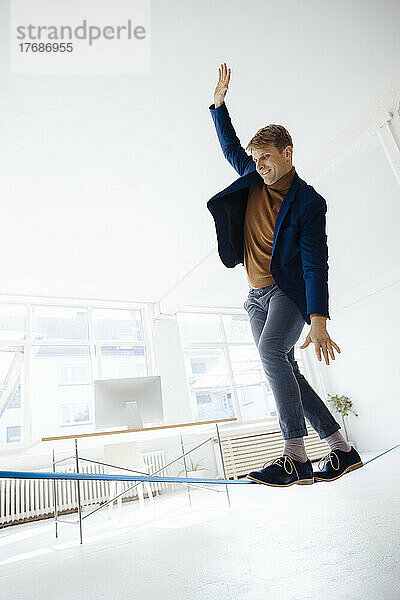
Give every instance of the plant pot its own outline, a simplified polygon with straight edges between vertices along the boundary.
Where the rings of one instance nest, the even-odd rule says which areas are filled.
[[[206,470],[204,469],[197,469],[199,470],[192,471],[188,471],[187,473],[187,477],[190,478],[196,478],[200,479],[206,477]]]

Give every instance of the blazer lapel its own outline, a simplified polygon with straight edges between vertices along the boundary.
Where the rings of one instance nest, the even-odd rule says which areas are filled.
[[[255,170],[241,177],[236,180],[226,188],[212,197],[209,201],[210,202],[216,199],[230,194],[250,186],[252,184],[263,180],[262,178],[256,170]]]
[[[214,196],[207,202],[207,206],[212,214],[216,218],[215,214],[217,207],[220,203],[213,201],[229,196],[234,197],[235,193],[246,188],[255,183],[263,182],[263,179],[255,169],[248,174],[237,179],[229,186]],[[276,243],[281,225],[295,197],[296,192],[299,186],[302,181],[296,171],[295,173],[290,188],[285,196],[277,216],[274,231],[272,253],[273,256],[276,244]],[[242,201],[245,202],[245,196]],[[225,209],[222,213],[225,214]]]
[[[279,211],[277,217],[275,224],[273,240],[272,255],[273,255],[279,233],[280,228],[283,221],[288,211],[290,206],[293,201],[298,187],[300,182],[300,179],[296,171],[295,173],[292,182],[288,191],[285,196]]]

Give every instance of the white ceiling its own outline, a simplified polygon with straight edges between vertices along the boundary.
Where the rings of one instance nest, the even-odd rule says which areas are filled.
[[[298,173],[311,157],[362,111],[397,72],[400,54],[400,3],[394,0],[379,2],[369,0],[233,1],[152,1],[152,69],[149,75],[21,75],[9,74],[8,5],[2,1],[0,19],[2,30],[0,109],[0,190],[2,201],[2,234],[0,240],[0,293],[144,301],[158,300],[215,246],[214,224],[206,206],[207,199],[238,177],[221,156],[209,111],[219,63],[227,60],[233,71],[227,103],[244,146],[255,131],[268,123],[282,123],[290,130],[295,144],[294,160]]]

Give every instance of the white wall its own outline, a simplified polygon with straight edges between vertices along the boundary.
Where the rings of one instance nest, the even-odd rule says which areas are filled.
[[[377,138],[372,136],[369,141],[338,165],[318,183],[317,188],[328,201],[327,227],[329,250],[329,279],[331,303],[331,319],[327,325],[332,338],[341,348],[342,352],[328,367],[321,363],[317,364],[323,376],[326,391],[332,394],[347,395],[353,399],[359,418],[349,418],[349,433],[363,451],[386,448],[398,441],[397,425],[400,415],[399,395],[400,375],[398,356],[399,318],[397,310],[400,292],[399,277],[400,251],[397,242],[400,207],[398,186]],[[154,339],[157,365],[162,379],[166,423],[191,422],[192,417],[185,366],[176,317],[156,319],[154,323]],[[220,305],[241,306],[247,291],[246,279],[242,266],[233,270],[222,267],[201,280],[189,300],[200,305]],[[48,458],[34,462],[31,458],[2,458],[4,468],[36,468],[48,465]],[[180,441],[147,442],[143,448],[147,450],[163,447],[169,457],[175,455]],[[314,350],[310,346],[306,353],[315,366]],[[323,393],[316,377],[313,385],[319,394]],[[214,464],[210,452],[206,451],[207,461]],[[305,327],[303,337],[309,330]]]
[[[311,362],[321,374],[326,393],[350,396],[360,417],[348,418],[349,434],[363,451],[386,448],[399,441],[398,423],[400,419],[399,387],[400,381],[398,342],[400,332],[399,301],[400,265],[399,227],[400,211],[400,199],[399,186],[377,135],[373,134],[372,124],[379,125],[375,105],[362,113],[348,127],[348,133],[352,128],[361,138],[344,147],[337,144],[334,166],[325,163],[325,174],[316,180],[316,175],[304,178],[324,196],[328,204],[327,227],[329,254],[330,317],[327,330],[343,352],[328,366],[316,361],[313,346],[306,351]],[[186,300],[194,305],[206,306],[214,303],[241,306],[248,291],[244,267],[211,269],[209,277],[202,277],[197,286],[189,292],[185,290]],[[382,111],[391,109],[395,94],[393,90],[375,101]],[[400,119],[396,114],[391,127],[396,137],[400,140]],[[316,375],[312,384],[318,392],[324,396]],[[360,135],[364,126],[368,135]],[[303,336],[308,333],[309,327],[304,327]]]
[[[358,302],[344,310],[336,316],[330,332],[332,337],[340,346],[342,353],[333,365],[323,367],[327,390],[331,394],[350,396],[354,403],[355,409],[359,416],[349,418],[349,433],[351,438],[356,440],[361,450],[385,449],[399,442],[400,404],[399,400],[400,378],[399,353],[399,323],[398,308],[400,304],[400,285],[398,281],[391,287]]]
[[[1,107],[6,116],[1,126],[0,153],[3,167],[4,227],[0,248],[7,260],[2,262],[2,292],[154,301],[160,298],[215,246],[215,228],[205,204],[208,198],[238,177],[221,155],[208,111],[219,61],[227,60],[234,68],[228,105],[243,144],[265,122],[283,122],[295,139],[295,166],[301,176],[314,185],[314,177],[308,178],[308,162],[315,151],[326,162],[323,145],[334,139],[334,156],[347,149],[337,136],[393,78],[398,66],[398,2],[388,0],[382,4],[361,0],[331,4],[294,2],[288,14],[285,4],[256,1],[257,12],[246,12],[239,1],[198,6],[192,2],[175,2],[175,11],[161,2],[155,2],[153,70],[149,77],[121,76],[100,76],[11,76],[6,51],[1,55]],[[343,350],[334,364],[322,366],[328,392],[352,395],[361,416],[350,423],[350,432],[363,449],[387,447],[397,436],[399,374],[397,365],[399,253],[398,243],[399,189],[377,139],[372,138],[368,144],[351,152],[314,186],[327,198],[331,309],[330,334]],[[159,319],[155,326],[155,340],[166,405],[166,421],[171,423],[191,419],[186,377],[176,321]],[[185,299],[186,305],[242,307],[248,288],[243,268],[226,269],[220,264],[191,288]],[[267,24],[284,19],[289,43],[281,45],[281,29],[269,28],[269,56],[265,64],[265,33]],[[180,34],[170,39],[177,12],[180,16]],[[375,103],[382,118],[389,106],[386,101]],[[6,25],[9,15],[5,4],[0,10]],[[205,31],[211,41],[202,55]],[[378,401],[384,408],[377,414]],[[270,70],[270,64],[284,67]]]
[[[399,241],[400,191],[390,166],[377,137],[371,136],[368,142],[363,144],[319,182],[319,190],[328,201],[327,228],[330,266],[329,277],[332,302],[331,321],[327,322],[330,335],[343,351],[330,366],[321,365],[328,394],[350,396],[360,417],[352,417],[348,420],[350,437],[356,440],[361,450],[385,449],[399,441],[400,404],[399,399],[400,378],[399,353],[400,318],[398,308],[400,304],[400,248]]]
[[[222,157],[208,109],[215,88],[219,63],[226,60],[233,69],[228,103],[241,141],[246,145],[254,132],[268,123],[283,123],[291,132],[295,145],[295,162],[300,171],[316,151],[363,108],[398,72],[399,56],[398,33],[400,6],[398,0],[338,0],[334,2],[255,0],[248,6],[241,0],[172,0],[153,0],[151,25],[152,65],[150,74],[92,74],[18,75],[10,72],[10,2],[0,2],[0,170],[3,227],[0,242],[0,277],[1,293],[141,301],[156,301],[213,248],[215,238],[212,218],[206,207],[207,200],[238,176]]]
[[[176,317],[157,319],[154,322],[155,336],[155,350],[157,355],[159,374],[161,376],[165,423],[170,424],[192,422],[193,418],[190,403],[189,391],[178,325]]]

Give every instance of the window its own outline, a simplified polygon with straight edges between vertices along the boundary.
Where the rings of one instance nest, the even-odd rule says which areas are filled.
[[[33,308],[32,317],[32,336],[34,340],[88,340],[88,325],[87,312],[85,309],[60,307],[37,306]]]
[[[68,405],[61,405],[61,425],[70,425],[90,423],[91,419],[90,412],[90,408],[89,404],[72,404]]]
[[[33,443],[40,437],[66,434],[64,427],[70,427],[68,434],[74,432],[74,427],[81,427],[79,433],[92,431],[94,426],[93,403],[94,399],[93,380],[100,378],[124,378],[150,375],[151,346],[146,334],[145,319],[149,317],[146,307],[139,308],[101,308],[97,306],[82,306],[36,305],[8,302],[0,305],[0,339],[3,343],[3,352],[0,348],[0,413],[0,447],[17,440],[27,444]],[[28,439],[24,440],[23,413],[25,405],[29,405],[32,416]],[[22,379],[23,372],[27,372],[27,379]]]
[[[147,365],[145,348],[133,346],[105,346],[101,345],[99,349],[101,361],[101,376],[103,379],[122,378],[145,376],[147,375]]]
[[[26,307],[23,305],[4,304],[0,306],[0,340],[21,340],[25,338],[26,316]]]
[[[178,319],[181,338],[183,341],[200,342],[222,342],[223,340],[221,325],[220,320],[218,315],[210,314],[205,315],[201,314],[190,314],[180,313],[179,320]]]
[[[50,434],[60,424],[58,407],[68,404],[91,405],[92,401],[91,380],[90,374],[91,370],[90,357],[88,346],[72,346],[44,345],[42,346],[33,346],[32,351],[33,356],[32,361],[31,387],[32,391],[32,410],[36,436],[41,436],[45,430]],[[75,422],[71,417],[71,422]]]
[[[253,337],[251,331],[248,318],[247,316],[237,315],[223,315],[222,318],[223,325],[227,340],[231,342],[242,342],[249,343],[254,345]]]
[[[207,370],[206,364],[203,360],[199,362],[196,358],[192,358],[191,361],[191,365],[192,373],[195,374],[205,374]]]
[[[22,410],[23,402],[21,383],[23,375],[24,359],[23,353],[16,347],[15,349],[3,347],[0,351],[0,445],[21,441],[21,437],[23,418]]]
[[[199,405],[202,404],[209,404],[212,402],[212,398],[211,394],[206,394],[198,393],[197,396],[197,402]]]
[[[186,366],[189,377],[189,383],[192,400],[196,410],[198,421],[235,417],[232,401],[231,384],[228,374],[224,349],[214,348],[204,348],[200,349],[190,348],[186,348],[185,352]]]
[[[181,313],[177,317],[185,356],[188,379],[195,416],[198,420],[209,420],[236,416],[240,421],[249,421],[277,417],[275,400],[262,366],[257,348],[255,345],[247,315],[237,314],[213,314]],[[301,372],[305,372],[301,359],[299,350],[295,348],[295,356]]]
[[[93,309],[93,317],[95,336],[96,340],[105,340],[109,341],[114,340],[122,341],[126,340],[139,341],[144,341],[143,327],[141,313],[139,310],[126,310],[104,309],[105,310]]]
[[[266,378],[259,356],[256,345],[249,345],[231,346],[229,350],[233,374],[237,392],[242,420],[254,420],[260,418],[265,418],[277,415],[272,391]]]
[[[21,427],[19,426],[14,426],[10,427],[7,427],[7,443],[13,443],[20,442],[21,440]]]
[[[7,409],[21,408],[21,389],[19,384],[16,390],[11,397]]]
[[[71,365],[59,365],[59,385],[71,385],[88,384],[90,381],[90,377],[89,368],[88,364],[73,364]]]

